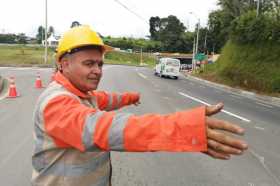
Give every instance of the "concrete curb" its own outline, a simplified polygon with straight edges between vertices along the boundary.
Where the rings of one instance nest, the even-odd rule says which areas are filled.
[[[204,83],[208,85],[210,85],[216,88],[224,90],[228,92],[238,94],[251,99],[259,101],[266,102],[272,105],[276,106],[280,106],[280,98],[256,94],[256,93],[243,90],[235,88],[234,88],[224,85],[212,82],[202,79],[198,78],[188,74],[183,74],[186,79],[193,81],[198,81]]]

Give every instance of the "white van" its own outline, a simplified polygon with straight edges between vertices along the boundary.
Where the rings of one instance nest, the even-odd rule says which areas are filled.
[[[180,74],[180,60],[176,59],[168,58],[163,58],[159,59],[156,65],[154,74],[157,75],[159,75],[161,77],[166,76],[171,77],[177,79],[179,79],[178,78]]]

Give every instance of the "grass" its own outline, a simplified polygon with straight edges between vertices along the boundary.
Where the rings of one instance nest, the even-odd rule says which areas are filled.
[[[0,48],[0,65],[13,65],[17,66],[34,65],[44,65],[44,48],[40,47],[30,47],[22,45],[1,45]],[[54,53],[53,49],[49,49],[48,56],[48,65],[52,65],[54,61]]]
[[[28,66],[33,65],[44,66],[44,52],[44,48],[40,46],[35,47],[37,46],[16,45],[0,45],[0,66]],[[119,64],[136,66],[140,65],[140,61],[141,57],[140,54],[118,52],[110,52],[105,55],[105,64]],[[143,59],[142,63],[147,66],[152,67],[155,65],[155,57],[147,54],[143,54]],[[55,61],[54,53],[54,49],[48,49],[48,61],[47,66],[53,66]]]
[[[229,41],[223,49],[221,56],[218,61],[214,64],[208,64],[203,71],[197,75],[206,79],[220,83],[226,84],[233,87],[237,87],[263,94],[267,94],[275,96],[280,96],[280,48],[277,44],[265,43],[258,45],[260,46],[244,45],[240,45],[233,43]]]

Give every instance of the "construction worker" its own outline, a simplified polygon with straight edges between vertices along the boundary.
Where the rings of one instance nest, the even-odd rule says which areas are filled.
[[[202,152],[212,157],[222,159],[229,159],[231,155],[240,155],[248,148],[247,143],[223,133],[222,130],[236,134],[244,134],[244,129],[225,121],[215,119],[209,116],[216,114],[222,109],[223,104],[209,107],[202,106],[197,108],[164,115],[156,114],[149,114],[138,116],[127,113],[117,113],[112,111],[133,104],[138,105],[140,101],[140,94],[132,92],[126,92],[121,94],[104,92],[96,90],[102,75],[103,57],[105,52],[109,50],[108,46],[104,45],[100,37],[88,26],[77,26],[65,33],[59,43],[56,55],[58,70],[53,81],[41,95],[37,102],[34,113],[34,127],[35,149],[32,158],[33,170],[32,185],[45,186],[45,185],[84,186],[94,185],[99,186],[111,185],[111,174],[110,151],[143,152],[167,151],[171,152]]]

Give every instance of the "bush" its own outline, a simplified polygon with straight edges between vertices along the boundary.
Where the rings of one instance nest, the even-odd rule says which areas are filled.
[[[278,19],[279,13],[275,12],[266,12],[262,14],[260,14],[257,18],[256,13],[256,11],[250,11],[237,18],[232,22],[231,29],[231,38],[232,40],[241,44],[249,44],[247,43],[255,44],[261,42],[261,43],[266,42],[276,42],[280,43],[280,23]]]

